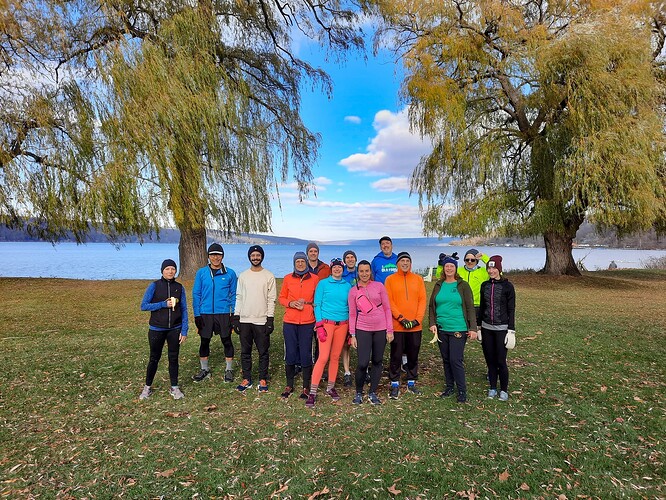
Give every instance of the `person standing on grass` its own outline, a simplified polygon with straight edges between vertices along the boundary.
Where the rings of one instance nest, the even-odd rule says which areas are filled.
[[[240,274],[238,280],[235,313],[232,320],[233,329],[240,335],[241,351],[241,363],[243,378],[242,382],[237,387],[238,392],[244,392],[253,386],[252,379],[252,346],[256,345],[259,357],[259,382],[258,389],[261,394],[268,391],[268,379],[270,336],[274,329],[274,318],[276,295],[276,282],[273,274],[261,266],[264,259],[264,249],[258,245],[252,245],[248,250],[248,258],[251,264],[250,268]]]
[[[368,398],[371,403],[375,405],[382,404],[377,395],[377,389],[383,368],[382,364],[386,343],[393,341],[393,324],[389,299],[385,286],[376,281],[372,281],[371,264],[363,259],[358,266],[358,281],[348,295],[349,317],[349,330],[352,341],[352,346],[358,350],[358,362],[355,377],[356,393],[353,404],[361,404],[363,400],[363,389],[369,364],[372,360],[371,377]]]
[[[342,278],[353,286],[357,280],[357,267],[356,269],[357,256],[353,250],[346,250],[343,255],[343,261],[345,265],[342,276]],[[342,353],[341,355],[343,364],[344,374],[343,385],[346,387],[352,387],[352,379],[350,365],[350,341],[349,336],[347,340],[343,345]]]
[[[492,399],[498,395],[497,388],[497,380],[499,375],[500,388],[499,397],[500,401],[507,401],[509,397],[508,391],[509,373],[507,363],[507,350],[515,347],[515,290],[513,284],[502,276],[502,256],[496,255],[489,258],[487,268],[490,280],[482,284],[480,294],[481,341],[484,355],[488,369],[489,387],[487,398]]]
[[[397,255],[393,251],[393,246],[391,238],[388,236],[384,236],[379,239],[380,251],[373,259],[371,263],[371,267],[374,280],[384,284],[387,277],[397,272]]]
[[[347,337],[349,317],[348,296],[351,286],[348,282],[342,279],[343,265],[341,259],[333,259],[330,264],[331,276],[319,281],[314,295],[315,329],[318,339],[320,354],[313,370],[310,392],[305,406],[312,409],[315,405],[318,386],[327,363],[328,363],[328,379],[326,393],[335,401],[339,401],[340,398],[335,388],[335,384],[342,347]]]
[[[191,378],[196,382],[201,382],[211,376],[208,361],[210,353],[210,344],[213,334],[218,334],[224,347],[226,363],[224,382],[229,383],[234,380],[233,366],[234,348],[231,337],[231,319],[235,306],[237,287],[237,277],[235,271],[223,265],[224,249],[217,243],[212,243],[208,249],[209,265],[198,270],[195,276],[192,295],[193,299],[193,314],[200,338],[199,358],[201,370]]]
[[[315,290],[319,280],[317,276],[308,271],[306,254],[302,252],[296,252],[293,258],[294,269],[292,273],[285,276],[283,280],[279,296],[279,301],[285,308],[283,323],[283,330],[285,353],[286,387],[281,397],[286,400],[294,391],[294,381],[296,373],[296,366],[300,365],[302,369],[302,379],[303,389],[299,397],[306,400],[309,394],[313,368],[312,347],[315,323],[314,306],[313,308]]]
[[[146,374],[145,385],[139,397],[140,401],[146,399],[152,395],[152,386],[165,342],[168,347],[168,354],[170,385],[169,393],[175,399],[182,399],[184,396],[178,385],[179,361],[179,353],[180,345],[187,339],[188,327],[187,305],[185,288],[175,280],[177,269],[175,261],[167,259],[162,262],[161,269],[162,277],[148,286],[141,303],[141,311],[150,311],[148,338],[150,351]]]
[[[464,404],[467,400],[467,393],[464,363],[464,350],[467,338],[476,339],[477,333],[476,315],[471,288],[457,273],[457,260],[450,256],[444,257],[443,275],[435,285],[429,301],[429,312],[430,330],[436,337],[443,363],[446,383],[444,391],[440,394],[441,398],[452,396],[454,392],[454,382],[457,387],[457,401]]]
[[[414,385],[418,379],[418,358],[422,337],[422,323],[427,303],[427,298],[425,284],[423,278],[411,270],[412,263],[410,254],[406,252],[400,252],[397,257],[398,272],[387,278],[385,284],[389,299],[393,320],[394,339],[390,344],[389,378],[391,382],[389,397],[396,400],[399,396],[399,389],[403,354],[406,355],[406,368],[407,388],[410,393],[418,395],[422,392]]]

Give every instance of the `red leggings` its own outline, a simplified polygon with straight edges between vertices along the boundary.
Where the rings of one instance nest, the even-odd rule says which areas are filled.
[[[325,342],[318,341],[319,349],[319,356],[313,369],[312,377],[311,386],[318,386],[324,371],[327,361],[328,363],[328,384],[335,383],[339,366],[339,361],[342,349],[347,336],[348,328],[348,322],[343,324],[335,325],[335,323],[325,323],[324,327],[327,333],[327,338]]]

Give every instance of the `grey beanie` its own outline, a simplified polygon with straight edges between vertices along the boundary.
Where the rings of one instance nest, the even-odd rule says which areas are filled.
[[[308,252],[311,248],[315,248],[318,250],[319,250],[319,246],[314,242],[309,242],[306,247],[306,252]]]

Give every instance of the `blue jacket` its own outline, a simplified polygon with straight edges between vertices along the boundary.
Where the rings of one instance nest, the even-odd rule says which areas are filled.
[[[353,285],[356,283],[357,279],[357,268],[354,268],[353,272],[348,270],[347,266],[345,266],[343,270],[342,279],[348,282]]]
[[[371,268],[374,280],[384,284],[386,279],[389,275],[393,274],[398,271],[397,264],[397,256],[394,252],[388,258],[380,251],[373,259],[371,263]]]
[[[192,304],[194,317],[200,316],[202,314],[226,314],[233,313],[235,306],[237,287],[237,278],[236,274],[233,270],[222,265],[222,268],[218,270],[213,270],[208,266],[202,268],[197,271],[194,282],[192,294],[193,300]]]
[[[348,295],[351,288],[351,284],[343,279],[337,280],[332,277],[329,277],[324,279],[320,280],[315,291],[314,300],[314,306],[315,320],[318,322],[324,319],[332,321],[345,321],[349,319]]]

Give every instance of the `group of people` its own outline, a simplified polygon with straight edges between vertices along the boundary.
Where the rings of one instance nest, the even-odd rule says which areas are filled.
[[[439,256],[437,282],[428,300],[423,278],[412,271],[412,259],[408,252],[394,253],[392,239],[386,235],[379,240],[380,252],[371,260],[358,260],[355,252],[350,250],[326,264],[319,259],[319,247],[312,241],[304,251],[293,255],[293,271],[285,276],[278,294],[274,275],[263,267],[264,249],[257,244],[247,249],[250,268],[238,275],[222,263],[225,251],[215,242],[208,247],[208,264],[196,273],[192,294],[192,308],[199,337],[200,371],[191,378],[199,383],[212,375],[208,363],[212,336],[219,335],[225,351],[225,383],[234,381],[232,331],[240,337],[242,379],[235,389],[242,393],[253,387],[252,352],[256,346],[259,361],[257,390],[268,392],[270,335],[275,330],[274,317],[276,299],[285,308],[283,327],[286,386],[280,397],[287,399],[295,392],[295,380],[298,373],[302,374],[302,389],[297,392],[309,409],[316,405],[320,383],[325,380],[325,394],[334,401],[341,400],[336,388],[340,357],[343,361],[345,386],[355,385],[354,405],[365,400],[364,387],[368,385],[367,400],[374,405],[382,403],[377,392],[382,372],[386,344],[390,346],[388,377],[390,381],[389,399],[399,399],[402,371],[406,374],[406,392],[421,395],[417,385],[423,322],[427,308],[433,341],[438,343],[444,368],[445,386],[439,397],[457,396],[457,402],[467,402],[464,360],[464,348],[468,338],[480,340],[488,369],[488,397],[508,401],[507,350],[515,346],[515,294],[513,286],[502,274],[502,256],[489,257],[474,249],[465,252],[464,265],[459,271],[457,254]],[[140,308],[151,312],[148,335],[150,348],[145,384],[139,398],[146,399],[152,394],[152,384],[165,342],[168,346],[170,393],[177,400],[184,396],[178,385],[178,352],[188,333],[187,301],[184,287],[174,279],[177,271],[175,261],[166,259],[161,266],[162,277],[148,286]],[[350,369],[349,347],[357,349],[357,365],[353,379]]]

